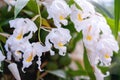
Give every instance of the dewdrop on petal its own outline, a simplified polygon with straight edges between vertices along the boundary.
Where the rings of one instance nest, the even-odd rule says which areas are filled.
[[[14,63],[10,63],[8,66],[8,68],[11,72],[15,78],[17,80],[21,80],[19,72],[16,64]]]

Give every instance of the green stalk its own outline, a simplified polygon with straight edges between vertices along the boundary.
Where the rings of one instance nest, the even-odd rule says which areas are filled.
[[[114,34],[116,39],[117,39],[119,27],[119,24],[120,12],[119,6],[120,0],[114,0],[114,11],[115,15],[114,13],[115,17],[115,25]]]
[[[42,25],[42,18],[40,9],[41,5],[37,4],[39,17],[40,20],[40,24],[38,28],[38,39],[40,43],[41,41],[40,36],[40,32],[41,28],[40,28]]]
[[[40,22],[38,29],[38,39],[40,43],[42,43],[41,40],[40,36],[40,32],[41,28],[40,28],[42,25],[42,18],[40,8],[42,6],[37,3],[38,12],[39,16]],[[39,80],[40,72],[38,70],[37,75],[37,80]]]

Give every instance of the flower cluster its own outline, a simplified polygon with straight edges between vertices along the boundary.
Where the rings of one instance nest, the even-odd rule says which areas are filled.
[[[36,62],[38,65],[38,69],[41,70],[40,66],[41,64],[41,59],[42,53],[47,52],[49,51],[51,55],[55,55],[55,51],[52,49],[53,47],[57,49],[58,49],[59,56],[60,55],[65,55],[67,48],[65,45],[69,42],[72,37],[69,30],[62,27],[64,24],[64,26],[68,25],[68,18],[74,24],[74,28],[75,28],[77,32],[82,32],[83,37],[81,41],[82,47],[83,48],[85,47],[87,52],[88,58],[92,67],[93,67],[95,76],[97,80],[103,80],[105,76],[97,67],[98,63],[102,63],[99,65],[109,66],[111,63],[111,57],[113,56],[113,52],[118,52],[118,45],[110,29],[110,28],[105,19],[101,14],[95,11],[94,6],[87,1],[85,0],[74,0],[74,3],[70,6],[67,4],[65,0],[45,0],[41,2],[37,1],[39,3],[40,3],[45,6],[48,13],[48,19],[52,19],[56,28],[52,28],[48,35],[46,37],[45,41],[45,45],[44,45],[39,42],[31,42],[29,41],[38,29],[34,22],[27,18],[18,18],[9,21],[11,29],[12,28],[14,28],[13,34],[9,37],[7,41],[6,40],[5,48],[7,52],[7,59],[10,60],[11,60],[12,57],[17,61],[23,60],[23,66],[22,70],[24,71],[24,68],[28,68],[31,65],[34,58],[36,56],[38,57],[38,61]],[[8,1],[4,0],[8,3],[9,6],[14,5],[15,2],[12,0]],[[82,52],[80,51],[82,53],[84,53],[82,49]]]
[[[18,18],[14,20],[12,20],[8,23],[10,23],[10,27],[13,28],[14,28],[13,34],[9,37],[7,41],[6,40],[5,48],[7,52],[7,59],[10,60],[11,60],[12,56],[11,58],[12,55],[14,57],[16,61],[20,61],[20,59],[24,58],[23,63],[23,68],[30,66],[32,64],[31,60],[32,61],[36,54],[35,50],[34,52],[33,43],[32,45],[29,41],[30,37],[31,39],[34,32],[35,33],[37,29],[37,27],[30,19],[26,18],[25,19],[23,18]]]
[[[48,18],[53,18],[54,22],[54,23],[57,27],[61,26],[60,23],[63,23],[61,24],[66,25],[68,21],[67,22],[65,18],[68,16],[70,16],[71,21],[74,23],[74,26],[77,32],[78,32],[82,31],[83,37],[83,43],[87,51],[87,53],[89,60],[91,64],[94,69],[97,80],[98,78],[99,80],[98,76],[96,75],[102,75],[102,74],[99,69],[98,71],[97,65],[99,61],[101,64],[106,66],[110,65],[111,61],[111,57],[113,56],[113,51],[117,52],[119,48],[118,49],[118,45],[112,34],[112,33],[105,19],[100,13],[96,12],[92,4],[91,4],[85,0],[74,0],[76,4],[75,4],[74,4],[69,8],[67,4],[66,4],[64,0],[60,1],[54,0],[49,2],[46,0],[42,3],[46,6],[49,16]],[[100,79],[103,80],[104,76],[103,74]],[[77,5],[82,9],[77,8],[76,3]]]
[[[40,70],[41,61],[40,57],[41,57],[43,52],[45,52],[50,51],[51,55],[54,55],[54,51],[51,50],[52,46],[52,43],[56,49],[59,49],[59,53],[60,55],[64,55],[66,52],[66,47],[64,46],[68,41],[69,43],[70,38],[71,38],[69,30],[62,28],[58,28],[54,29],[54,27],[51,32],[47,35],[45,43],[45,46],[44,46],[38,42],[36,42],[30,43],[29,40],[30,39],[32,38],[34,32],[35,33],[37,31],[37,27],[34,22],[27,18],[18,18],[14,20],[12,20],[8,23],[10,23],[10,27],[13,28],[14,28],[13,34],[10,36],[6,42],[5,48],[7,52],[7,59],[10,60],[11,60],[11,56],[13,56],[16,61],[20,61],[20,59],[23,59],[23,66],[22,71],[23,69],[28,67],[32,64],[32,60],[34,60],[34,57],[37,56],[38,56],[38,62],[37,60],[38,67]]]

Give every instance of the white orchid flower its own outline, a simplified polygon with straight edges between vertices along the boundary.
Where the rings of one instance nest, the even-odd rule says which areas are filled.
[[[62,55],[66,55],[63,53],[66,53],[66,48],[65,43],[66,45],[68,41],[69,42],[71,38],[71,36],[69,30],[62,28],[53,28],[51,32],[47,35],[46,39],[45,44],[49,51],[50,49],[51,51],[52,43],[56,49],[59,49],[59,54]]]
[[[45,46],[43,46],[38,42],[36,43],[32,43],[33,49],[34,49],[36,54],[38,57],[38,62],[37,60],[38,68],[41,72],[40,64],[41,66],[41,59],[42,53],[46,52],[47,50]]]
[[[102,62],[105,66],[109,66],[111,62],[112,59],[111,58],[113,55],[113,51],[116,52],[118,52],[119,49],[118,44],[115,40],[112,34],[106,35],[102,34],[104,35],[101,35],[101,38],[97,44],[96,48],[96,52],[100,58],[101,64]]]
[[[64,24],[62,25],[67,25],[68,23],[69,22],[65,19],[71,12],[71,11],[69,7],[65,1],[63,0],[56,0],[50,1],[46,0],[48,1],[44,0],[47,1],[42,3],[45,4],[45,5],[47,9],[48,15],[49,13],[48,19],[53,18],[55,26],[57,27],[61,27],[61,24],[60,23]],[[48,3],[47,4],[47,2],[48,2]]]
[[[15,39],[21,40],[25,34],[27,34],[28,33],[30,34],[25,38],[30,39],[32,36],[33,31],[35,33],[37,31],[37,27],[34,22],[27,18],[23,19],[25,18],[18,18],[14,20],[12,20],[8,23],[10,23],[10,27],[12,28],[16,28],[15,29],[13,33],[13,35],[17,38]],[[29,33],[29,32],[30,32],[31,33]]]
[[[104,80],[104,76],[105,77],[109,75],[107,71],[107,74],[105,75],[101,72],[99,68],[97,68],[97,66],[99,62],[99,57],[101,56],[97,56],[99,55],[94,51],[90,51],[88,50],[87,52],[88,58],[93,69],[96,79],[97,80]]]
[[[25,39],[19,40],[15,39],[17,38],[15,37],[12,35],[11,35],[6,42],[5,47],[5,48],[7,52],[7,59],[10,60],[11,60],[11,56],[13,55],[16,61],[19,61],[22,57],[22,52],[25,52],[23,51],[27,48],[26,47],[30,45],[29,41]],[[16,46],[17,46],[17,47],[16,48]]]
[[[97,43],[99,39],[101,34],[108,34],[106,35],[112,34],[112,33],[109,26],[107,25],[106,21],[102,16],[97,13],[98,14],[91,15],[89,19],[87,21],[86,19],[86,24],[82,30],[83,36],[83,40],[85,44],[85,46],[90,48],[93,49],[95,49],[89,46],[96,46],[92,44],[96,44]]]
[[[13,35],[10,36],[6,42],[5,47],[5,48],[7,52],[7,59],[10,60],[11,60],[11,55],[13,55],[16,61],[20,61],[18,60],[22,58],[22,53],[20,52],[25,52],[23,51],[27,48],[26,47],[30,45],[29,41],[28,41],[32,36],[32,34],[36,32],[37,28],[35,24],[30,20],[26,18],[25,19],[23,18],[18,18],[14,20],[12,20],[8,23],[10,23],[10,27],[13,28],[15,28],[13,32]],[[27,34],[29,35],[26,35]]]
[[[31,44],[29,47],[28,45],[25,51],[24,50],[23,59],[23,65],[22,70],[24,73],[24,68],[28,68],[32,63],[32,61],[33,61],[35,56],[36,56],[35,50],[33,48]]]
[[[77,31],[78,32],[79,32],[85,28],[86,27],[92,24],[90,23],[97,19],[97,20],[101,20],[100,19],[103,20],[103,19],[100,18],[102,17],[98,18],[98,16],[96,15],[102,16],[99,14],[94,12],[94,14],[91,14],[86,11],[84,11],[80,9],[77,8],[75,4],[74,3],[71,7],[72,13],[71,11],[70,18],[71,20],[74,24],[74,26]],[[76,0],[76,1],[77,1],[78,0]],[[83,2],[84,2],[84,1],[83,0]],[[82,2],[81,3],[82,5]],[[93,9],[94,9],[94,8],[93,7]]]
[[[94,50],[94,46],[95,47],[97,42],[99,38],[99,36],[100,30],[96,27],[92,25],[89,26],[83,29],[85,30],[82,31],[83,35],[83,41],[86,48],[90,50]]]
[[[24,71],[24,68],[28,68],[32,63],[32,61],[33,61],[35,56],[38,56],[38,62],[37,60],[38,68],[41,72],[40,64],[41,66],[41,59],[42,53],[46,52],[47,50],[45,46],[43,46],[38,42],[34,43],[33,43],[29,46],[25,46],[27,47],[25,51],[24,50],[23,59],[23,66],[22,70]]]
[[[90,17],[84,13],[83,12],[83,11],[78,9],[75,5],[72,5],[71,7],[72,13],[71,11],[70,18],[71,20],[74,24],[74,26],[78,33],[79,32],[87,25],[85,24],[89,24],[87,22],[89,21],[84,20],[88,17]]]
[[[112,32],[109,25],[103,22],[98,22],[98,26],[97,26],[102,32],[102,34],[106,34],[107,35],[112,34]]]
[[[91,14],[94,14],[95,12],[94,6],[92,4],[85,0],[74,0],[80,7],[84,13],[86,13],[87,15]]]

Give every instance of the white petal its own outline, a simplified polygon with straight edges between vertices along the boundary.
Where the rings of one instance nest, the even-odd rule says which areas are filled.
[[[11,72],[15,78],[17,80],[21,80],[19,72],[16,64],[14,63],[10,63],[8,66],[8,68]]]
[[[94,71],[96,78],[96,80],[104,80],[104,76],[105,77],[101,71],[96,67],[94,68],[95,72]]]
[[[5,58],[5,57],[0,50],[0,62],[4,60]]]
[[[65,18],[71,13],[71,11],[69,7],[65,1],[63,0],[51,0],[53,1],[49,0],[51,1],[46,0],[42,3],[46,6],[47,10],[48,14],[49,14],[48,18],[51,19],[49,18],[53,18],[55,26],[57,27],[61,27],[61,24],[60,23],[64,24],[62,25],[67,25],[68,22],[67,21]],[[59,17],[62,16],[62,18]]]

